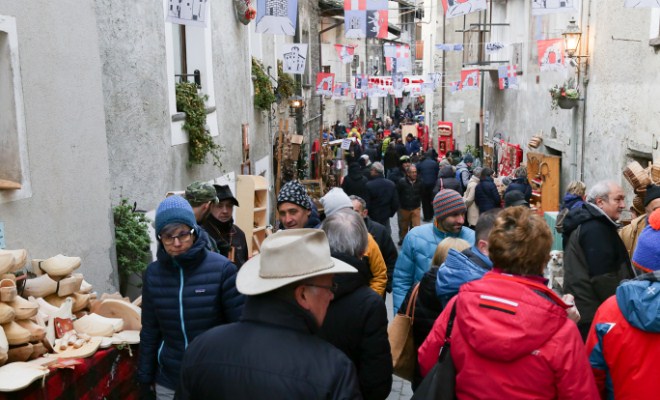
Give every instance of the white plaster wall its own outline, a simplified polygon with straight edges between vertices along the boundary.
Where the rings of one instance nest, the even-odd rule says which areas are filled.
[[[0,220],[4,222],[7,248],[28,248],[30,258],[48,258],[59,253],[82,258],[81,271],[99,292],[113,291],[117,281],[112,265],[113,243],[109,188],[109,172],[101,82],[101,66],[95,14],[92,3],[66,0],[56,2],[42,1],[20,2],[0,0],[0,15],[9,15],[16,18],[25,118],[26,133],[32,192],[30,197],[0,205]]]

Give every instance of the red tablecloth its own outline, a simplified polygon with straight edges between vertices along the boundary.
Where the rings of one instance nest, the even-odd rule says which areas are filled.
[[[121,350],[113,347],[99,351],[89,358],[81,359],[82,363],[73,369],[59,369],[50,372],[43,386],[41,380],[33,382],[30,386],[18,392],[6,393],[0,393],[0,400],[44,400],[67,399],[83,400],[114,399],[129,400],[138,398],[138,387],[135,379],[138,351],[137,346],[131,346],[132,356],[127,347]]]

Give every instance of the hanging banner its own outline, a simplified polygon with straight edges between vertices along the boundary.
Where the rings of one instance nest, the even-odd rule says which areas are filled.
[[[338,44],[334,45],[336,51],[339,58],[343,64],[348,64],[352,62],[354,57],[355,46],[349,46]]]
[[[190,0],[187,2],[182,2],[178,0],[168,0],[168,8],[166,22],[176,23],[174,24],[202,27],[206,27],[208,7],[207,0]]]
[[[487,0],[442,0],[444,11],[447,18],[452,18],[487,9]]]
[[[316,84],[316,94],[330,97],[333,93],[334,81],[335,73],[317,73]]]
[[[437,50],[442,51],[463,51],[464,47],[463,44],[457,43],[455,44],[436,44],[435,46]]]
[[[297,5],[297,0],[257,0],[256,33],[294,36],[296,27]]]
[[[427,77],[428,82],[432,83],[433,87],[433,90],[436,90],[441,87],[442,83],[442,73],[438,72],[433,72],[435,73],[429,73]]]
[[[486,54],[492,54],[497,52],[503,49],[506,46],[501,42],[489,42],[485,44],[485,48]]]
[[[660,0],[625,0],[624,7],[629,8],[660,8]]]
[[[475,90],[479,88],[479,69],[472,69],[468,70],[461,70],[461,90]]]
[[[344,0],[345,38],[363,38],[368,37],[383,38],[387,38],[388,34],[388,0]]]
[[[384,57],[396,57],[396,44],[394,43],[384,43],[383,46],[383,53]]]
[[[500,65],[498,68],[498,82],[500,90],[511,89],[516,89],[518,84],[517,75],[517,66],[513,65]]]
[[[552,1],[546,0],[532,0],[532,15],[536,16],[556,13],[571,12],[576,12],[580,9],[579,6],[579,0],[556,0]]]
[[[462,90],[462,82],[460,81],[452,81],[454,82],[450,82],[450,93],[455,93]]]
[[[565,68],[564,63],[564,43],[563,39],[551,39],[547,40],[537,40],[538,54],[538,60],[541,71],[552,70],[559,70]]]
[[[409,72],[411,63],[410,58],[410,46],[406,44],[396,44],[396,51],[395,56],[396,62],[395,67],[396,65],[395,71],[400,72]]]
[[[287,73],[303,75],[305,70],[305,69],[308,44],[296,43],[290,43],[286,44],[283,44],[283,51],[282,55],[283,65],[283,72]]]

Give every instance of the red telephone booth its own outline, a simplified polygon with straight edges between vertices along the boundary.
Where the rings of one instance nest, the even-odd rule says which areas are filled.
[[[454,150],[453,127],[453,123],[446,121],[438,121],[437,131],[438,135],[438,153],[440,158],[444,157],[447,152]]]

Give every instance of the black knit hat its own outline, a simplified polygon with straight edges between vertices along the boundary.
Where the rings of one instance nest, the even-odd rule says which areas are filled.
[[[644,199],[644,207],[645,207],[652,201],[656,199],[660,198],[660,186],[651,184],[647,186],[646,193]]]

